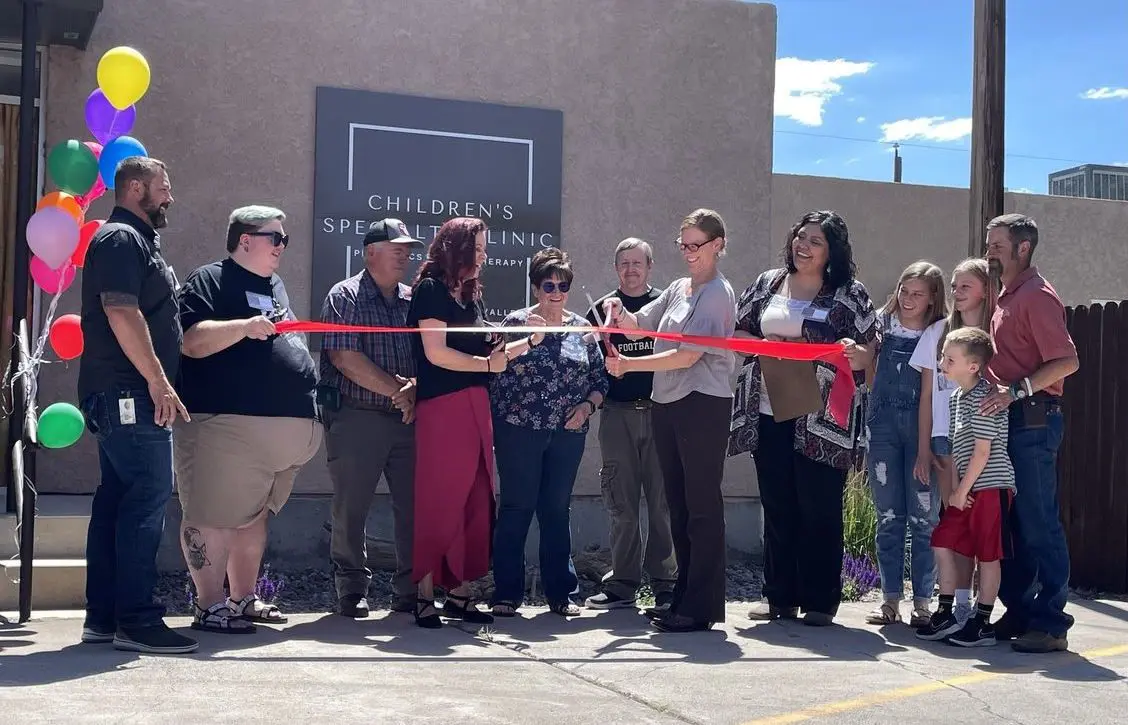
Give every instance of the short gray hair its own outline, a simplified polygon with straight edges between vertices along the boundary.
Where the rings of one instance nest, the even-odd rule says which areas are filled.
[[[617,264],[620,253],[636,248],[642,248],[646,256],[647,264],[653,264],[653,252],[650,244],[639,238],[632,237],[621,240],[615,249],[614,259]]]
[[[230,215],[227,236],[227,252],[234,252],[238,245],[239,238],[245,233],[257,230],[273,220],[284,221],[287,217],[281,209],[262,205],[251,205],[235,209]]]

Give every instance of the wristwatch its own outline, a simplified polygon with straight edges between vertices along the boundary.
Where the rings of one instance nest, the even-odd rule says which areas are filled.
[[[1009,390],[1013,398],[1020,400],[1024,399],[1033,393],[1032,386],[1028,377],[1019,382],[1009,386]]]
[[[589,399],[585,399],[583,402],[587,403],[590,407],[591,411],[590,415],[594,415],[596,411],[596,406],[594,402]]]

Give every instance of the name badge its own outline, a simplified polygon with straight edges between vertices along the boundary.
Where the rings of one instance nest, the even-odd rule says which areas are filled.
[[[804,308],[802,314],[803,319],[810,320],[817,322],[826,322],[828,318],[828,310],[809,306]]]
[[[248,305],[253,309],[259,310],[265,314],[271,313],[274,309],[274,301],[272,297],[249,291],[246,294]]]

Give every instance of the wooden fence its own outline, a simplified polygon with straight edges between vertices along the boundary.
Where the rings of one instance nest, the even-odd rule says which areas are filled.
[[[1058,461],[1062,514],[1071,556],[1071,586],[1119,595],[1128,592],[1128,306],[1126,302],[1068,308],[1067,312],[1068,328],[1078,350],[1080,370],[1067,379],[1063,398],[1064,434]]]

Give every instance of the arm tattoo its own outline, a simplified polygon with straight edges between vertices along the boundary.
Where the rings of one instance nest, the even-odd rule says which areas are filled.
[[[139,306],[138,297],[132,294],[117,292],[102,292],[100,295],[103,309],[111,307],[131,307],[136,308]]]
[[[183,535],[186,557],[191,568],[198,571],[204,567],[210,565],[206,552],[206,545],[202,533],[198,528],[192,527],[185,527]]]

